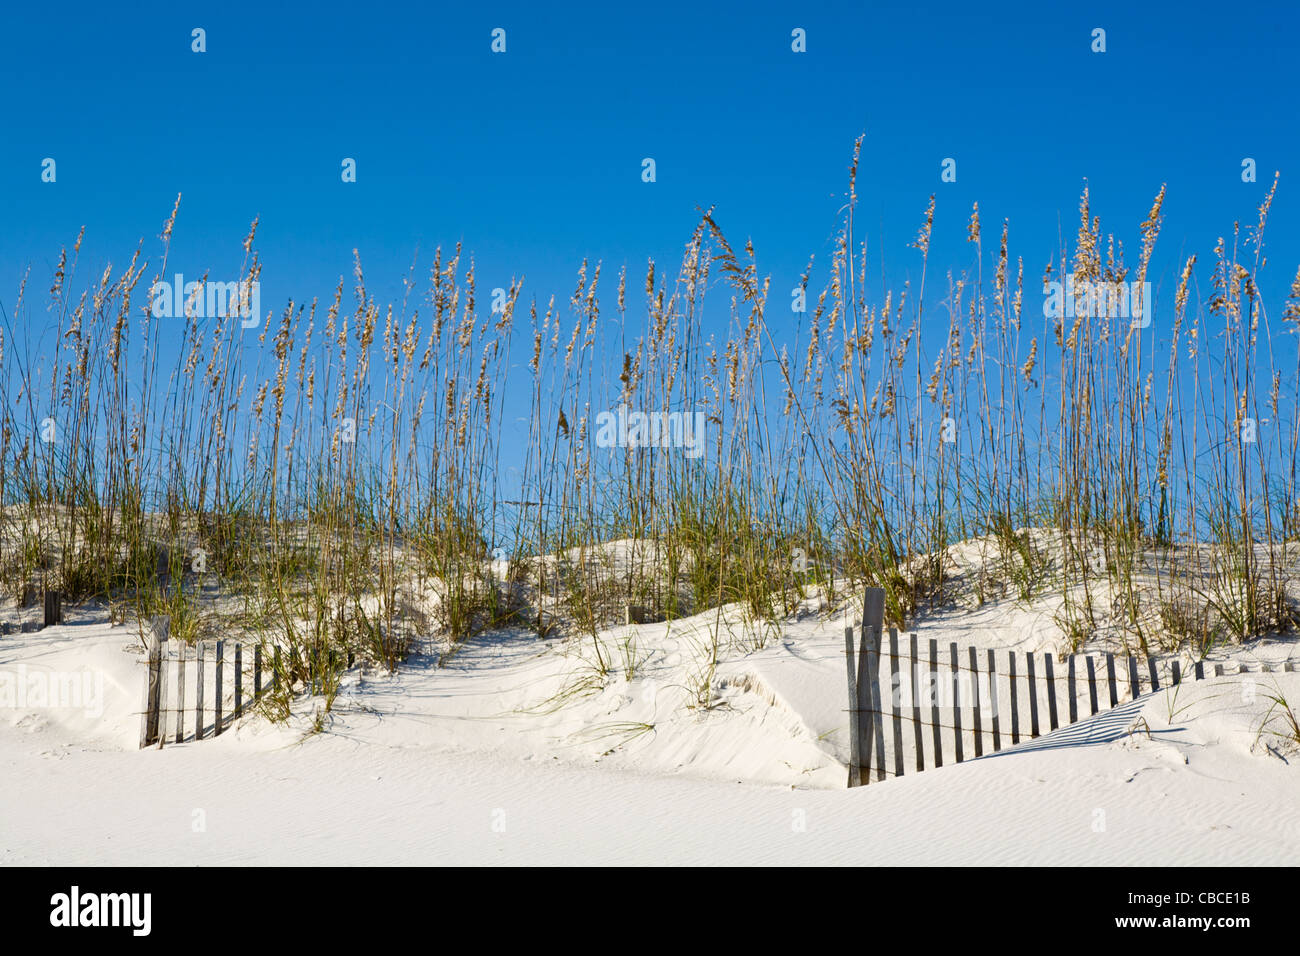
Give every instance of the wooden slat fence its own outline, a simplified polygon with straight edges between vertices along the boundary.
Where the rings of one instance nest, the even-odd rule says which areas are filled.
[[[849,697],[849,787],[903,775],[909,765],[915,772],[999,751],[1119,707],[1146,694],[1193,680],[1234,673],[1296,669],[1295,662],[1253,665],[1195,662],[1187,673],[1177,660],[1139,662],[1137,658],[1118,659],[1112,654],[1066,656],[1062,675],[1051,652],[983,651],[970,647],[963,650],[954,642],[943,648],[934,637],[928,640],[928,654],[921,656],[922,643],[913,632],[905,642],[894,628],[883,629],[884,591],[872,588],[867,589],[862,626],[845,628]],[[1046,715],[1047,727],[1041,726],[1040,715]]]
[[[252,644],[252,667],[245,668],[244,645],[239,642],[222,640],[200,642],[192,646],[182,641],[170,641],[170,619],[163,615],[153,619],[150,626],[141,713],[140,747],[197,740],[218,735],[269,691],[277,686],[280,655],[277,648],[269,684],[263,681],[263,658],[260,645]],[[244,688],[252,686],[252,698],[244,697]]]

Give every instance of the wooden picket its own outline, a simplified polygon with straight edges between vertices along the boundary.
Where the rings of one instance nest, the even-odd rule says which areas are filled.
[[[242,692],[243,644],[234,641],[234,689],[232,713],[227,718],[225,690],[226,641],[200,642],[192,646],[183,642],[170,640],[170,619],[164,616],[152,619],[146,641],[145,671],[141,701],[140,747],[204,739],[208,734],[207,715],[212,715],[212,736],[220,735],[228,726],[228,720],[239,716],[246,710]],[[262,657],[260,645],[253,645],[254,702],[262,697],[267,689],[262,678]],[[193,665],[192,732],[186,725],[189,665]],[[209,707],[209,673],[211,673],[213,693]],[[848,628],[845,639],[852,641],[852,629]],[[274,675],[270,687],[278,687],[278,680]],[[279,669],[278,648],[274,658]]]
[[[1059,679],[1055,656],[1044,652],[1039,673],[1036,652],[1007,652],[1005,672],[999,672],[995,650],[967,647],[964,656],[958,644],[951,641],[941,667],[938,639],[930,637],[928,661],[921,660],[921,639],[913,631],[904,644],[897,628],[888,628],[888,649],[883,648],[883,591],[868,592],[864,624],[845,626],[845,646],[849,699],[849,786],[859,786],[903,775],[910,762],[917,772],[942,767],[946,759],[959,763],[1004,753],[1002,715],[1004,694],[1010,712],[1009,744],[1012,748],[1120,705],[1161,689],[1161,666],[1149,658],[1145,679],[1136,655],[1119,662],[1111,651],[1102,658],[1086,654],[1063,654],[1067,673]],[[1186,675],[1197,680],[1225,673],[1222,663],[1208,669],[1202,661],[1193,661]],[[1183,679],[1184,667],[1177,659],[1169,661],[1166,684],[1176,687]],[[1079,657],[1087,683],[1087,714],[1080,714]],[[1021,741],[1021,694],[1028,693],[1028,735]],[[1106,690],[1104,699],[1098,690],[1099,665],[1104,659]],[[1040,696],[1046,697],[1046,729],[1040,725]],[[1128,695],[1120,690],[1121,675],[1127,672]],[[1066,708],[1058,705],[1061,690],[1067,695]],[[912,733],[905,732],[903,721],[911,721]],[[1277,666],[1284,670],[1295,666],[1289,662]],[[924,706],[923,694],[930,695],[929,707]],[[986,733],[991,734],[991,751],[987,746]],[[969,708],[969,724],[962,713]],[[951,700],[939,701],[950,692]]]

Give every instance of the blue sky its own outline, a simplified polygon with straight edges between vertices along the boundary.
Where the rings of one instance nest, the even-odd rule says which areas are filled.
[[[827,264],[854,137],[866,133],[859,194],[873,269],[896,287],[920,267],[912,240],[931,192],[938,195],[932,269],[972,269],[975,250],[963,241],[971,203],[978,200],[987,235],[1009,217],[1013,250],[1034,278],[1077,222],[1077,197],[1085,176],[1104,225],[1136,248],[1136,228],[1162,182],[1170,187],[1157,263],[1168,286],[1177,260],[1196,250],[1205,282],[1214,238],[1252,219],[1276,168],[1282,171],[1263,286],[1275,316],[1300,256],[1294,39],[1300,16],[1294,4],[1124,3],[417,4],[130,4],[121,9],[77,3],[7,5],[0,30],[0,303],[12,310],[19,275],[30,264],[36,288],[44,288],[61,248],[87,227],[82,263],[125,262],[141,237],[150,256],[177,191],[185,193],[171,259],[173,270],[235,277],[249,220],[260,215],[263,311],[330,293],[358,247],[374,294],[395,299],[411,256],[464,240],[485,290],[526,274],[525,296],[566,298],[584,256],[641,275],[647,256],[674,270],[701,206],[713,205],[736,246],[751,236],[775,291],[790,289],[812,253]],[[357,159],[358,182],[340,181],[341,158]],[[944,157],[957,159],[957,183],[939,182]],[[1241,182],[1242,158],[1258,161],[1258,183]],[[207,53],[190,52],[193,27],[206,29]],[[494,27],[507,30],[507,53],[489,50]],[[40,182],[44,157],[57,161],[57,183]],[[791,52],[791,29],[806,30],[807,53]],[[640,181],[644,156],[657,161],[657,182]],[[1090,51],[1095,27],[1106,29],[1106,53]]]

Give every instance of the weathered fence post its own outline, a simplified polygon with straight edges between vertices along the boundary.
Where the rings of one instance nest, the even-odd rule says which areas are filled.
[[[1098,713],[1098,702],[1095,679],[1095,670],[1094,659],[1090,656],[1086,656],[1085,659],[1087,667],[1087,672],[1089,688],[1089,695],[1091,714],[1094,715]]]
[[[165,745],[166,731],[165,714],[167,710],[167,674],[170,655],[169,639],[170,629],[170,616],[159,616],[151,620],[151,631],[158,643],[160,650],[160,658],[158,687],[155,700],[153,729],[160,749]]]
[[[61,623],[63,619],[61,604],[61,592],[54,590],[46,590],[44,596],[44,606],[43,627],[49,627]]]
[[[1056,683],[1054,675],[1054,655],[1050,652],[1044,652],[1045,673],[1048,695],[1049,727],[1052,732],[1058,728],[1058,713]]]
[[[1118,694],[1117,681],[1114,657],[1113,652],[1107,652],[1106,658],[1109,690],[1110,707],[1113,708],[1117,706],[1118,702]]]
[[[186,665],[188,654],[188,644],[183,640],[179,643],[178,650],[177,681],[177,704],[175,726],[175,743],[179,744],[183,742],[183,735],[185,700]]]
[[[987,652],[988,661],[993,751],[1000,752],[1000,746],[999,698],[994,650],[990,648]]]
[[[141,723],[140,748],[145,748],[156,740],[158,719],[158,696],[160,675],[161,647],[156,633],[152,627],[146,639],[146,673],[144,683]]]
[[[215,667],[214,736],[219,735],[222,731],[223,703],[224,640],[217,640],[215,647]]]
[[[960,709],[959,651],[957,643],[953,641],[950,645],[950,657],[952,672],[953,698],[953,708],[952,706],[955,745],[955,761],[959,763],[963,761],[963,748]]]
[[[234,660],[234,699],[233,716],[237,718],[242,715],[242,644],[236,642]]]
[[[901,777],[904,773],[904,764],[902,734],[901,701],[901,689],[898,633],[896,628],[891,627],[889,631],[890,637],[891,681],[890,683],[895,775]]]
[[[1068,706],[1069,722],[1073,725],[1078,719],[1077,707],[1076,662],[1074,653],[1069,655],[1067,667],[1068,671],[1067,678]]]
[[[869,630],[867,659],[869,691],[871,696],[872,720],[877,780],[882,781],[886,779],[885,752],[884,710],[880,681],[880,662],[883,643],[883,636],[881,627],[873,627]]]
[[[914,631],[910,636],[910,672],[913,704],[912,715],[914,730],[914,740],[916,751],[916,768],[918,772],[924,771],[923,737],[920,695],[918,636]]]
[[[871,628],[864,624],[860,629],[858,641],[857,675],[856,686],[858,698],[859,736],[860,755],[859,762],[860,785],[866,785],[870,783],[874,742],[873,727],[872,695],[870,688],[870,673],[868,661],[871,643]]]
[[[942,741],[939,703],[938,651],[937,638],[929,638],[929,663],[931,708],[935,767],[943,767]]]
[[[859,699],[867,717],[863,735],[863,745],[866,755],[862,768],[863,776],[870,777],[872,749],[876,752],[875,760],[878,770],[877,780],[884,780],[884,736],[878,675],[878,663],[884,615],[885,593],[883,588],[869,587],[864,590],[863,615],[863,632],[859,664]]]
[[[260,699],[262,695],[262,647],[260,641],[254,648],[254,700],[256,701]]]
[[[1032,652],[1027,652],[1027,675],[1029,690],[1030,713],[1031,723],[1031,738],[1037,738],[1040,734],[1037,688],[1034,663],[1034,656]]]
[[[199,642],[196,646],[197,653],[196,680],[195,734],[195,741],[202,740],[204,730],[203,715],[205,672],[206,642]]]
[[[981,703],[978,682],[978,659],[976,647],[970,646],[969,651],[969,657],[971,668],[971,679],[973,692],[972,697],[972,718],[974,741],[975,758],[981,757],[983,753],[982,736],[982,729],[980,707]]]
[[[1132,699],[1136,700],[1140,695],[1140,686],[1138,666],[1136,657],[1131,654],[1128,659],[1129,663],[1129,673]]]
[[[1011,742],[1013,746],[1019,743],[1019,722],[1018,695],[1016,683],[1016,656],[1014,651],[1009,651],[1009,684],[1011,727]]]
[[[851,625],[845,627],[845,635],[849,708],[849,770],[848,787],[856,787],[862,784],[860,772],[860,755],[861,745],[859,724],[860,710],[854,648],[854,630]]]

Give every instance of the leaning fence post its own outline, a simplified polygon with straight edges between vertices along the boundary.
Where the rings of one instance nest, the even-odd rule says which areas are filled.
[[[860,752],[859,705],[854,647],[854,628],[850,625],[845,627],[845,637],[849,708],[849,769],[848,786],[852,788],[860,785]]]
[[[1016,654],[1012,650],[1009,654],[1009,668],[1008,672],[1009,680],[1010,709],[1011,723],[1011,742],[1013,746],[1019,743],[1019,726],[1018,693],[1016,683]]]
[[[929,663],[931,708],[935,767],[942,767],[943,761],[939,701],[938,652],[937,638],[929,638]]]
[[[236,643],[234,661],[234,703],[233,716],[237,718],[242,715],[242,643]]]
[[[157,735],[159,678],[161,655],[161,648],[156,632],[151,628],[146,640],[146,673],[144,683],[141,723],[140,748],[143,749],[155,740]]]
[[[1108,679],[1110,706],[1112,708],[1116,707],[1118,702],[1118,694],[1116,672],[1113,652],[1107,652],[1106,658]]]
[[[170,656],[169,635],[169,618],[165,616],[152,619],[151,628],[160,648],[159,676],[158,685],[155,699],[153,729],[159,749],[163,747],[167,735],[165,715],[167,711],[167,673]]]
[[[872,766],[872,752],[874,748],[879,781],[884,779],[884,743],[878,675],[879,652],[883,627],[885,596],[884,588],[869,587],[864,590],[863,611],[863,631],[858,664],[859,698],[864,711],[863,745],[865,756],[861,770],[865,778],[869,778]]]
[[[1152,692],[1159,690],[1158,670],[1155,660],[1148,656],[1148,666]]]
[[[891,681],[891,701],[895,776],[904,775],[904,764],[902,734],[899,651],[898,633],[896,628],[891,627],[889,631],[890,637]]]
[[[1090,656],[1086,656],[1085,659],[1087,667],[1087,672],[1089,688],[1089,695],[1091,714],[1094,715],[1098,713],[1098,702],[1095,679],[1095,670],[1094,659]]]
[[[916,751],[916,768],[918,772],[924,771],[923,736],[920,696],[918,636],[914,631],[910,636],[910,671],[913,707],[912,708],[912,717],[914,728],[914,740]]]
[[[1138,667],[1136,657],[1131,654],[1128,659],[1129,663],[1129,673],[1132,699],[1137,699],[1140,695],[1140,685]]]
[[[1044,658],[1045,672],[1048,696],[1049,728],[1054,732],[1058,727],[1058,712],[1056,686],[1054,674],[1054,655],[1050,652],[1044,652]]]
[[[62,622],[61,593],[56,590],[47,590],[44,595],[44,604],[43,627],[49,627]]]
[[[880,686],[880,663],[883,634],[881,627],[874,627],[869,630],[868,668],[869,688],[871,696],[872,718],[876,759],[877,781],[886,780],[884,722],[884,712]]]
[[[1037,738],[1040,734],[1037,688],[1033,652],[1026,652],[1028,681],[1031,725],[1031,738]]]
[[[960,712],[959,671],[959,652],[957,643],[953,641],[950,645],[950,658],[952,670],[953,700],[953,708],[952,706],[955,745],[955,762],[963,762],[963,744]]]
[[[994,650],[990,648],[987,653],[988,662],[989,685],[992,731],[992,742],[994,752],[1000,752],[999,703],[999,698]]]
[[[203,715],[205,672],[206,642],[199,642],[196,646],[197,654],[196,681],[195,735],[195,740],[202,740],[204,730]]]
[[[224,640],[217,640],[215,648],[215,696],[214,707],[215,711],[214,724],[214,736],[219,735],[222,731],[223,703]]]
[[[175,743],[179,744],[183,742],[183,730],[184,726],[186,665],[188,654],[188,644],[183,640],[179,642],[178,651],[177,680],[177,705],[175,727]]]
[[[863,624],[858,639],[857,682],[860,754],[859,769],[861,786],[870,783],[873,750],[873,726],[872,697],[870,689],[870,673],[868,661],[870,652],[871,628]]]
[[[1078,719],[1076,676],[1076,659],[1073,653],[1068,657],[1067,672],[1068,710],[1070,724],[1075,723]]]

